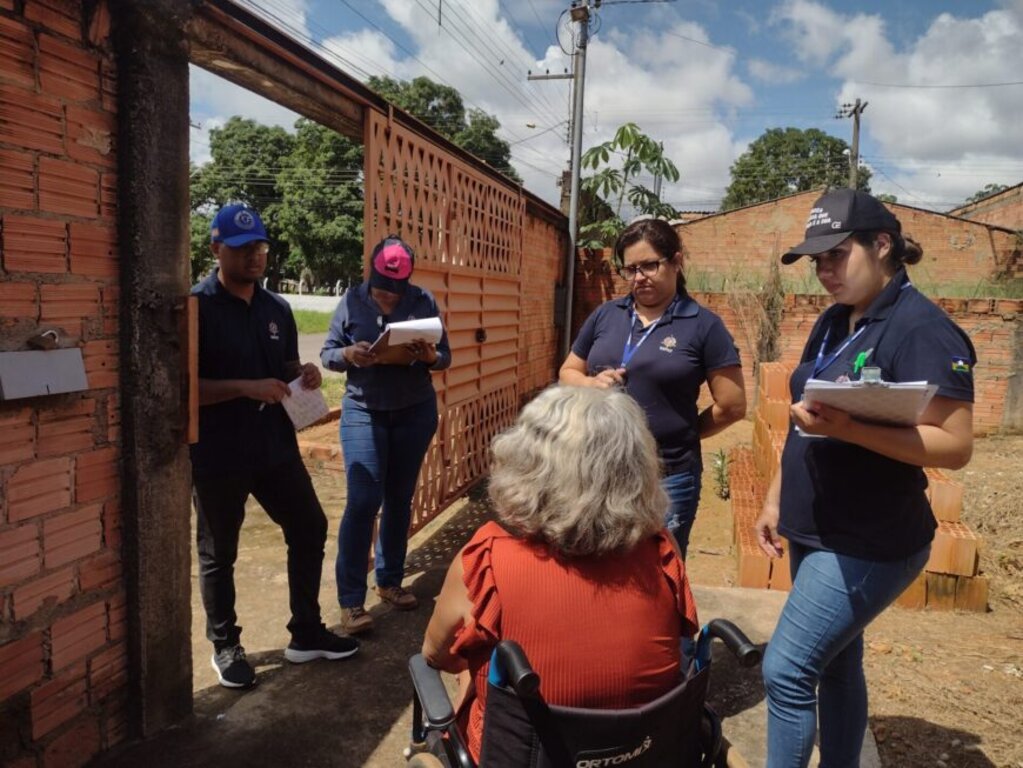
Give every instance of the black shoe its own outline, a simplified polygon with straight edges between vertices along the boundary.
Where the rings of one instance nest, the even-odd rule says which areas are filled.
[[[256,681],[255,671],[246,659],[244,648],[240,645],[234,645],[214,652],[211,661],[212,666],[217,673],[220,685],[224,687],[240,689],[252,687]]]
[[[357,652],[359,648],[359,642],[353,638],[339,636],[329,631],[322,624],[313,638],[304,638],[302,642],[294,638],[285,651],[285,658],[291,663],[303,663],[322,658],[330,660],[336,660],[348,658]]]

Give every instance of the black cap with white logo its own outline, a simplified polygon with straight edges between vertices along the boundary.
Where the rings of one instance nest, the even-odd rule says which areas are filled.
[[[807,221],[804,241],[791,249],[780,258],[783,264],[792,264],[804,255],[813,255],[828,251],[840,244],[856,231],[882,230],[895,233],[901,232],[901,226],[897,218],[877,199],[865,192],[843,188],[827,192],[815,202]]]

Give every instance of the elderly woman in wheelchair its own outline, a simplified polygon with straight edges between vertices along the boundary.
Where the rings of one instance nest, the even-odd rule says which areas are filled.
[[[409,662],[416,690],[410,765],[500,768],[699,765],[711,763],[720,732],[702,723],[709,654],[705,640],[695,660],[683,662],[681,644],[699,631],[695,607],[678,547],[662,526],[667,499],[661,487],[656,445],[638,405],[623,391],[553,386],[525,407],[515,425],[493,441],[489,492],[498,521],[483,525],[451,563],[426,634],[422,652]],[[461,674],[464,683],[456,716],[436,670]],[[711,632],[722,631],[737,648],[744,638],[718,622]],[[742,649],[748,663],[757,652],[748,645]]]

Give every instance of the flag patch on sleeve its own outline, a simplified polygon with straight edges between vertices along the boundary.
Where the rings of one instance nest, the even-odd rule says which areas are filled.
[[[963,373],[970,373],[971,368],[968,360],[960,357],[952,357],[952,371]]]

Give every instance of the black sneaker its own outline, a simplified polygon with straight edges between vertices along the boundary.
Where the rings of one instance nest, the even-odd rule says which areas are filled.
[[[212,666],[217,673],[220,686],[239,689],[252,687],[256,681],[255,671],[246,659],[245,650],[241,645],[234,645],[214,652],[211,661]]]
[[[318,659],[338,660],[348,658],[357,652],[359,648],[359,642],[353,638],[339,636],[331,632],[321,625],[315,636],[302,642],[294,638],[285,651],[285,658],[291,663],[303,663]]]

